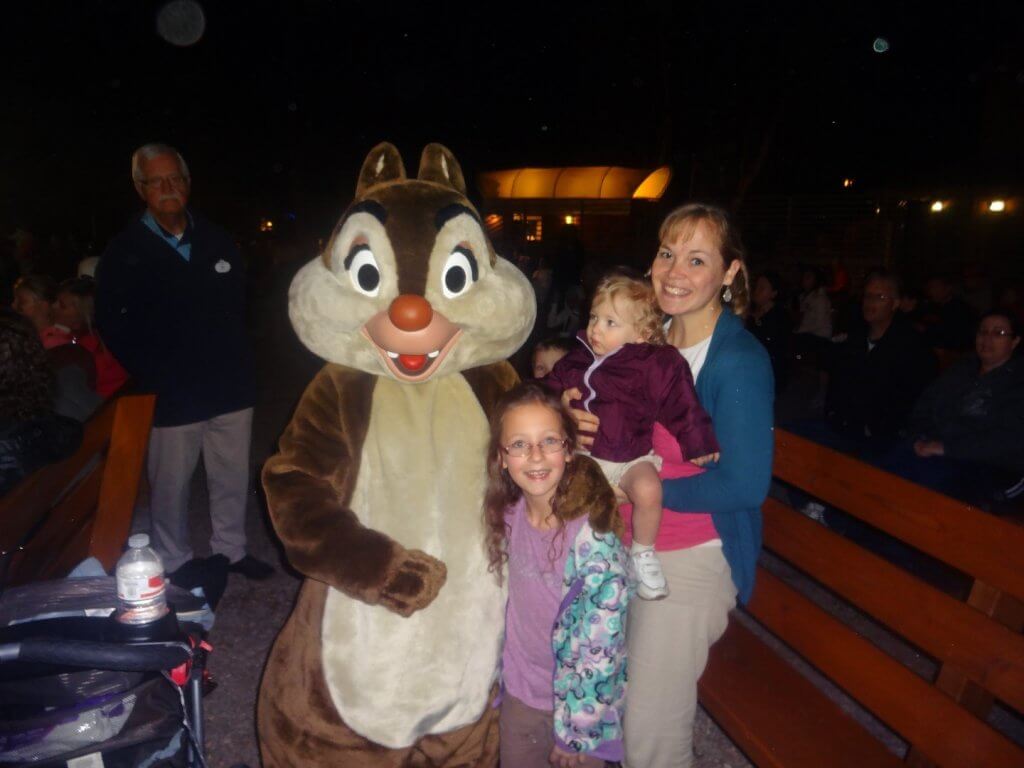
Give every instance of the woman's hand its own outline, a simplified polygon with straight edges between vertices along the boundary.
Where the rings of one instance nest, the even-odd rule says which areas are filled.
[[[579,437],[578,441],[581,447],[588,449],[593,446],[594,436],[597,432],[600,421],[596,415],[583,410],[571,408],[570,403],[574,400],[582,399],[582,392],[577,388],[572,388],[564,391],[561,399],[563,404],[569,411],[579,430]]]
[[[914,451],[917,456],[925,458],[944,455],[944,446],[941,441],[933,440],[919,440],[914,443]]]
[[[555,745],[549,757],[549,763],[556,768],[577,768],[585,764],[586,757],[581,754],[567,752]]]

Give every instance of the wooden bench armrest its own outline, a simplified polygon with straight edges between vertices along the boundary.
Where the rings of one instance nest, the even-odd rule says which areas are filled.
[[[80,561],[90,556],[96,557],[108,571],[114,567],[130,528],[156,400],[153,395],[125,395],[108,401],[85,423],[82,444],[71,458],[42,468],[27,478],[0,501],[0,516],[6,523],[0,530],[0,548],[4,553],[2,580],[6,586],[33,580],[63,576]]]

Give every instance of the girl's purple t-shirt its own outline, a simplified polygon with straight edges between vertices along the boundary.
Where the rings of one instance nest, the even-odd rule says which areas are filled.
[[[511,695],[533,708],[548,711],[554,709],[553,686],[555,662],[552,646],[552,632],[563,595],[562,582],[568,553],[577,534],[585,522],[584,517],[568,522],[563,531],[553,530],[540,531],[531,526],[527,518],[525,499],[521,500],[507,511],[505,520],[510,529],[508,536],[508,579],[509,593],[506,611],[506,633],[502,659],[504,688]]]

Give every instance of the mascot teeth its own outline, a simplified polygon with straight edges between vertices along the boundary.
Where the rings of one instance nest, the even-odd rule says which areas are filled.
[[[387,353],[388,357],[392,359],[396,359],[399,357],[398,353],[387,351]]]
[[[433,359],[437,358],[439,354],[439,350],[435,350],[427,355],[428,358]]]

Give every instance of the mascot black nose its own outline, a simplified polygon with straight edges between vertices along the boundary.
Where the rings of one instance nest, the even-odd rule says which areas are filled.
[[[433,314],[431,305],[424,297],[416,295],[404,294],[394,299],[389,308],[388,313],[391,322],[401,330],[410,332],[422,330],[430,324]]]

